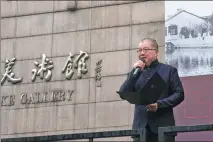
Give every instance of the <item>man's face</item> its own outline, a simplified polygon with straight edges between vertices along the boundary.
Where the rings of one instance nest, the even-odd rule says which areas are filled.
[[[139,59],[144,58],[146,62],[146,65],[148,65],[153,61],[157,59],[158,54],[158,50],[154,47],[152,46],[152,42],[148,40],[145,40],[139,43],[139,47],[137,53],[138,51],[138,57]]]

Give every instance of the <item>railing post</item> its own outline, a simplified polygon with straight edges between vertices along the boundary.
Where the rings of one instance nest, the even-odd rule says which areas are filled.
[[[160,128],[162,127],[158,128],[158,142],[165,142],[164,128]]]
[[[140,138],[140,142],[146,142],[147,140],[146,130],[145,129],[141,129]]]

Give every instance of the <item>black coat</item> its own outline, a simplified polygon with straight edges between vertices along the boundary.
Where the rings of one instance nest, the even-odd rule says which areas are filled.
[[[127,78],[120,88],[120,91],[138,91],[145,85],[147,80],[156,72],[158,72],[160,76],[165,80],[166,86],[158,101],[157,100],[158,106],[158,110],[155,112],[149,112],[144,105],[135,105],[134,117],[133,124],[133,129],[145,128],[148,125],[151,130],[155,133],[158,133],[158,127],[170,126],[174,126],[175,125],[175,121],[173,111],[173,107],[174,107],[181,103],[184,99],[184,90],[176,68],[166,64],[160,63],[156,60],[148,67],[146,67],[142,70],[140,72],[136,77],[132,76],[134,69],[129,73]]]

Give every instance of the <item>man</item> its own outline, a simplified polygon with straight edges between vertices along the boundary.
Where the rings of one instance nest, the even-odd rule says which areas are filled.
[[[152,76],[156,72],[162,77],[166,84],[166,87],[160,95],[159,99],[155,103],[146,105],[147,106],[141,105],[135,105],[134,117],[133,124],[133,129],[146,128],[147,138],[148,142],[158,142],[158,127],[171,126],[175,126],[175,121],[173,112],[173,108],[179,104],[184,100],[184,91],[176,68],[159,62],[157,58],[158,56],[158,45],[156,40],[149,38],[145,38],[139,43],[138,56],[139,60],[135,63],[134,63],[132,71],[128,74],[128,78],[125,81],[120,88],[120,91],[140,91],[140,90]],[[175,142],[175,138],[176,134],[172,134],[167,141],[170,142]],[[136,75],[132,75],[137,67],[140,67],[140,72]],[[138,137],[132,139],[135,141],[139,141]],[[145,59],[145,63],[140,60]]]

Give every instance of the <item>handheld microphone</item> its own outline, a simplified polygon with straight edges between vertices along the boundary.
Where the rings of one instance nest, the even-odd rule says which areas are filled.
[[[140,70],[140,67],[137,67],[134,72],[133,75],[134,76],[136,76]],[[145,63],[145,59],[143,58],[141,58],[141,61]]]

